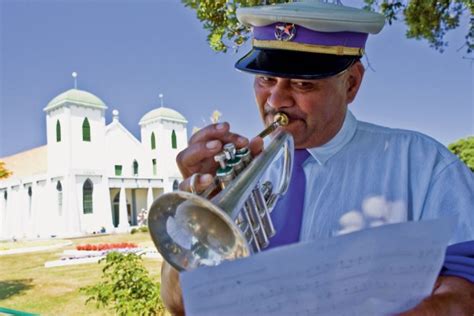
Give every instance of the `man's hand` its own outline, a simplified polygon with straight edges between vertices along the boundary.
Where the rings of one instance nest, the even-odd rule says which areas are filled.
[[[263,147],[263,142],[261,138],[255,138],[249,143],[248,139],[235,133],[230,132],[230,127],[228,123],[220,123],[207,126],[194,134],[189,141],[188,147],[179,153],[176,159],[179,168],[182,175],[185,179],[196,173],[214,175],[218,165],[214,160],[214,156],[222,150],[224,144],[229,143],[234,143],[238,149],[248,145],[253,155],[259,154]]]
[[[174,315],[184,315],[184,307],[182,297],[182,293],[180,285],[179,276],[179,272],[171,266],[171,265],[164,261],[162,265],[161,274],[161,297],[164,304],[170,313]]]
[[[447,276],[440,276],[435,285],[432,295],[425,299],[413,309],[400,314],[400,316],[442,316],[446,315],[467,316],[474,316],[474,284],[462,278]]]

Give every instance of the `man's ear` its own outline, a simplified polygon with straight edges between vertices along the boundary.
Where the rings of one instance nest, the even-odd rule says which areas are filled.
[[[354,65],[351,66],[348,72],[346,84],[347,94],[347,104],[351,103],[355,98],[362,82],[363,77],[365,70],[365,69],[361,62],[357,61]]]

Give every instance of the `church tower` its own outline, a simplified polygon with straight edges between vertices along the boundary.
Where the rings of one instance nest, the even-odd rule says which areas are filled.
[[[47,138],[48,156],[48,171],[54,174],[63,174],[68,171],[73,170],[80,172],[86,171],[93,172],[103,172],[104,164],[101,160],[104,156],[105,140],[105,117],[104,113],[107,108],[103,101],[96,96],[86,91],[75,89],[71,89],[64,92],[52,99],[44,109],[46,113]]]
[[[176,190],[179,182],[182,178],[176,163],[176,157],[179,152],[187,147],[187,120],[182,114],[172,109],[162,106],[145,114],[142,118],[139,123],[141,127],[141,142],[151,153],[152,160],[150,163],[153,169],[153,175],[163,179],[165,192]]]
[[[57,227],[59,232],[63,231],[72,234],[84,234],[100,229],[99,223],[109,229],[112,225],[110,200],[101,197],[108,197],[108,180],[105,176],[106,162],[106,145],[105,136],[106,132],[105,115],[106,106],[103,101],[93,94],[86,91],[75,89],[70,89],[53,98],[44,109],[46,114],[47,138],[48,174],[57,192],[61,192],[62,207],[64,211],[51,225]]]

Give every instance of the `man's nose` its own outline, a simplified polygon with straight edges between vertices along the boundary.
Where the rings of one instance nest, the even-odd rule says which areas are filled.
[[[272,88],[271,93],[267,100],[267,102],[272,108],[277,109],[288,108],[293,106],[294,104],[294,100],[288,87],[283,83],[278,83]]]

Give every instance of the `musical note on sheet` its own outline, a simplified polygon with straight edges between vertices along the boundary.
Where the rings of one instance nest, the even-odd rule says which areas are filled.
[[[204,267],[188,272],[182,272],[181,279],[186,315],[381,315],[398,313],[416,306],[423,298],[429,295],[443,263],[445,250],[456,223],[457,218],[444,218],[437,220],[394,224],[361,231],[324,240],[298,244],[274,249],[246,258],[224,263],[216,267]]]

